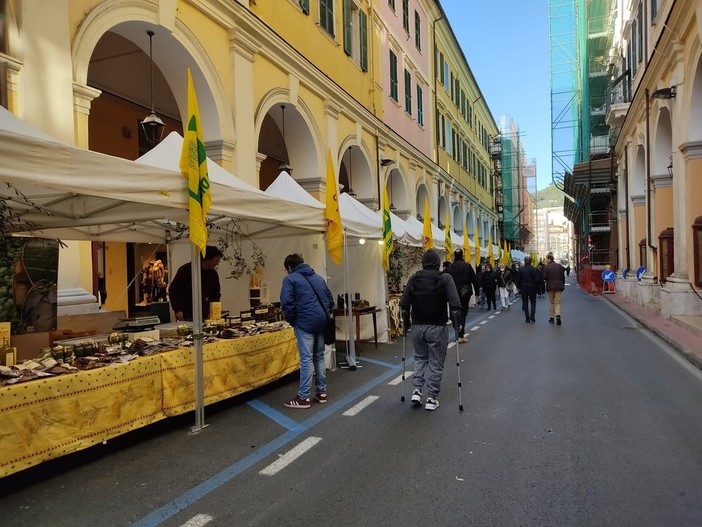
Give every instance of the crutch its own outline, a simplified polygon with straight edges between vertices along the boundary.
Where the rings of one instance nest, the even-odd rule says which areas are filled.
[[[456,333],[456,358],[457,372],[458,388],[459,408],[459,412],[463,412],[462,393],[462,388],[460,372],[460,359],[459,352],[458,333]]]
[[[405,402],[404,385],[406,369],[405,365],[406,363],[406,343],[405,328],[401,331],[403,332],[402,339],[402,361],[401,394],[401,402]]]

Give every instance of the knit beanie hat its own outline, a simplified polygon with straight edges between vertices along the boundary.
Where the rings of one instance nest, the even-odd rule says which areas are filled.
[[[430,249],[426,251],[422,257],[422,267],[425,269],[434,269],[439,270],[441,263],[441,259],[438,253],[434,249]]]

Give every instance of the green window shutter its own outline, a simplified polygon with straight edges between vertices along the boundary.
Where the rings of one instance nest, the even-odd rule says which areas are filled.
[[[320,0],[319,4],[320,10],[320,23],[321,27],[327,31],[333,38],[334,34],[334,4],[333,0]]]
[[[416,10],[414,13],[415,17],[415,46],[417,50],[421,51],[421,19],[419,14]]]
[[[398,89],[397,66],[397,57],[392,50],[390,53],[390,97],[396,101],[398,100]]]
[[[359,22],[360,66],[363,71],[366,72],[368,71],[368,49],[367,22],[367,16],[364,11],[359,10]]]
[[[418,83],[416,87],[417,97],[417,121],[420,126],[424,126],[423,102],[423,91],[420,85]]]
[[[412,101],[411,78],[411,74],[406,68],[404,71],[405,93],[405,112],[411,115],[412,113]]]
[[[351,0],[343,0],[343,28],[344,48],[344,52],[349,56],[351,56],[353,47],[352,38],[351,4]]]
[[[309,15],[309,0],[299,0],[299,4],[304,14]]]

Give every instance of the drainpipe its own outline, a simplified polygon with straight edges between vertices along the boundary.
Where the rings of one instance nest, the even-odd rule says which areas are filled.
[[[647,194],[646,198],[647,214],[647,246],[655,252],[658,248],[651,243],[652,238],[651,211],[651,181],[650,158],[650,120],[649,116],[650,104],[649,89],[645,88],[645,101],[646,121],[645,119],[646,133],[646,190]]]
[[[625,157],[624,170],[624,180],[625,202],[625,214],[627,219],[626,240],[626,268],[631,270],[630,251],[630,240],[629,207],[629,196],[628,179],[629,171],[628,148],[625,147],[624,153]]]
[[[433,61],[434,65],[434,70],[433,75],[434,79],[434,91],[433,93],[434,103],[433,107],[434,111],[434,115],[430,118],[435,119],[438,106],[437,101],[437,55],[438,49],[436,35],[436,24],[445,17],[442,15],[433,21],[432,26],[433,47],[434,59]],[[435,129],[436,136],[434,139],[435,161],[438,165],[438,140],[440,132],[436,126]]]
[[[376,127],[376,145],[377,167],[377,179],[378,201],[378,208],[382,210],[382,205],[381,182],[381,161],[379,143],[379,131]]]

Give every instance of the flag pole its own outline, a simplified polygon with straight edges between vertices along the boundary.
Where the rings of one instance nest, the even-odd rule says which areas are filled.
[[[344,253],[343,257],[344,273],[344,289],[347,301],[345,308],[347,311],[347,363],[351,371],[357,369],[355,349],[355,341],[353,331],[353,317],[352,298],[348,290],[348,285],[350,281],[348,266],[348,256],[347,233],[345,226],[343,229],[343,247]]]
[[[202,308],[201,261],[199,248],[194,244],[192,244],[191,267],[192,296],[193,308],[193,330],[195,378],[195,425],[191,428],[191,432],[195,433],[200,431],[207,426],[204,422],[204,384],[203,351],[203,326],[202,321],[203,317]]]

